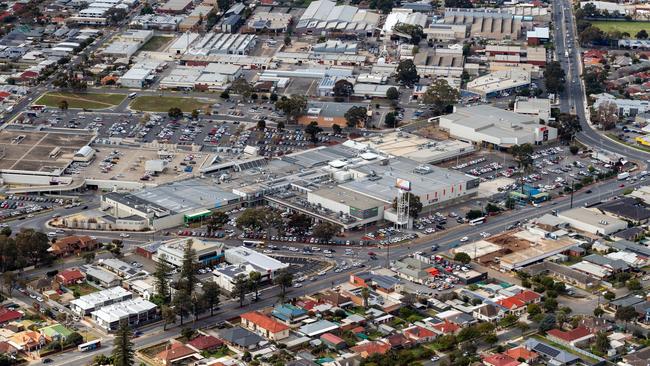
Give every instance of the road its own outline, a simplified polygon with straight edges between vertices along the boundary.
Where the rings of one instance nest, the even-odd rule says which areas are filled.
[[[565,112],[575,112],[579,118],[583,131],[576,136],[577,140],[587,146],[624,155],[630,159],[646,162],[650,157],[650,153],[635,149],[614,141],[600,134],[587,120],[585,91],[581,76],[582,74],[581,49],[577,41],[578,40],[575,19],[572,15],[572,3],[568,0],[562,0],[553,3],[552,15],[554,26],[554,36],[555,56],[561,63],[566,73],[566,81],[565,90],[560,97],[560,111]],[[569,53],[569,58],[565,57],[565,51]]]

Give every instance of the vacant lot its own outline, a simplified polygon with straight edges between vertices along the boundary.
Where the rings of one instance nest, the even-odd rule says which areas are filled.
[[[174,39],[173,37],[159,36],[153,36],[151,39],[140,48],[140,51],[161,51],[170,41]]]
[[[75,109],[103,109],[113,107],[120,104],[125,99],[125,95],[119,94],[97,93],[79,93],[57,92],[50,92],[41,96],[34,104],[39,104],[48,106],[58,108],[61,101],[65,100],[68,104],[68,108]]]
[[[189,113],[197,109],[204,109],[212,104],[214,102],[188,97],[158,96],[141,96],[136,98],[131,102],[130,107],[132,110],[154,112],[166,112],[173,107],[179,107],[184,113]]]
[[[617,31],[629,33],[633,38],[640,30],[644,30],[650,32],[650,22],[619,21],[590,21],[590,23],[605,32]]]

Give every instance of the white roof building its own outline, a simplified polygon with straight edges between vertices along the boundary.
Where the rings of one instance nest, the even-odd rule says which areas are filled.
[[[261,269],[263,274],[266,273],[270,274],[271,279],[277,271],[281,269],[285,269],[289,267],[289,265],[266,255],[246,247],[241,246],[239,247],[232,248],[225,250],[225,261],[231,264],[250,264]]]
[[[496,96],[497,94],[507,92],[512,90],[530,85],[531,81],[531,75],[530,71],[515,68],[506,70],[497,71],[470,81],[467,85],[468,90],[479,94],[484,97]]]
[[[101,307],[132,298],[132,293],[119,286],[82,296],[70,302],[70,309],[74,312],[81,315],[87,315],[96,309]]]
[[[540,124],[537,118],[508,111],[487,105],[478,105],[470,107],[457,108],[454,113],[441,116],[439,120],[440,128],[449,132],[452,137],[465,141],[480,144],[490,144],[501,147],[508,147],[526,143],[539,144],[557,139],[557,129]]]
[[[557,217],[565,221],[573,228],[593,234],[608,235],[627,228],[627,222],[609,216],[601,213],[597,210],[591,210],[583,207],[579,207],[570,210],[559,212]]]
[[[342,32],[363,33],[371,34],[376,29],[380,19],[379,14],[348,5],[336,5],[336,2],[328,0],[318,0],[310,3],[298,22],[296,29],[304,31],[325,30]]]
[[[157,305],[147,300],[140,298],[136,298],[106,306],[91,313],[93,321],[102,328],[107,331],[113,331],[117,329],[120,323],[126,321],[131,326],[136,326],[153,320],[157,318],[156,310]]]
[[[386,35],[390,35],[393,33],[393,29],[396,25],[401,24],[420,25],[423,29],[426,25],[427,21],[427,15],[419,12],[415,12],[411,9],[394,8],[390,14],[387,17],[382,28],[382,34]]]

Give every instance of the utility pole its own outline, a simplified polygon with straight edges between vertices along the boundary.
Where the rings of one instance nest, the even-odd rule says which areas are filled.
[[[571,187],[570,204],[570,209],[574,208],[573,207],[574,190],[574,180],[572,180],[571,183]]]

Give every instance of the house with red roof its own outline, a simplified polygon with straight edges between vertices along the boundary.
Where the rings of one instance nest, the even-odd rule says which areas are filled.
[[[8,342],[6,341],[0,341],[0,354],[7,355],[11,357],[16,357],[17,353],[18,353],[18,349]]]
[[[59,284],[64,285],[70,285],[82,282],[85,278],[85,276],[80,270],[76,269],[66,270],[61,272],[56,276],[56,280]]]
[[[190,359],[199,360],[203,358],[200,354],[193,349],[179,342],[173,342],[168,344],[164,350],[155,355],[155,359],[158,363],[167,366],[174,364],[180,363],[187,364]]]
[[[553,329],[548,331],[546,337],[551,340],[557,343],[578,347],[589,343],[594,336],[593,332],[586,327],[582,326],[578,326],[578,327],[569,331],[565,331],[558,329]]]
[[[520,364],[517,360],[507,355],[500,353],[492,355],[483,358],[483,363],[487,366],[516,366]]]
[[[187,343],[187,346],[197,351],[198,352],[215,350],[223,346],[224,342],[216,337],[209,335],[200,335]]]
[[[526,363],[533,364],[538,360],[539,356],[536,352],[528,350],[524,347],[516,347],[506,350],[504,353],[509,356],[516,360],[520,360],[523,359]]]
[[[0,309],[0,325],[2,325],[8,323],[12,321],[20,320],[23,316],[23,314],[17,311],[9,309],[3,307],[1,308]]]
[[[526,310],[526,303],[519,299],[514,296],[506,298],[497,301],[496,304],[500,305],[506,309],[509,314],[518,315],[522,315]]]
[[[529,290],[525,290],[521,292],[512,297],[522,301],[526,304],[540,303],[541,301],[541,295],[534,291]]]
[[[404,335],[415,343],[420,343],[431,342],[436,338],[437,334],[433,331],[423,327],[415,325],[417,326],[410,327],[404,330]]]
[[[341,338],[333,334],[328,332],[320,336],[320,340],[327,346],[332,349],[339,350],[343,349],[347,347],[347,343]]]
[[[289,327],[281,322],[275,320],[268,316],[257,311],[249,312],[241,315],[242,326],[256,333],[269,340],[280,340],[289,337]]]
[[[432,326],[437,333],[443,335],[451,334],[455,334],[460,331],[461,327],[458,325],[454,323],[447,320],[443,321],[443,322],[432,325]]]
[[[374,355],[378,354],[379,355],[383,355],[387,353],[391,348],[390,344],[384,342],[378,341],[368,341],[366,342],[357,344],[357,345],[351,348],[352,351],[358,354],[363,358],[367,358]]]
[[[402,334],[401,333],[397,333],[387,337],[386,340],[391,346],[393,349],[406,348],[410,347],[412,344],[411,340],[406,337]]]

